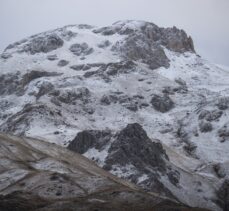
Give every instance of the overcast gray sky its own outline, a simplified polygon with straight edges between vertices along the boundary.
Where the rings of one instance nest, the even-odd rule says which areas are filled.
[[[123,20],[130,19],[151,21],[160,26],[167,27],[176,26],[184,29],[187,33],[193,37],[194,42],[197,52],[203,57],[215,63],[222,64],[229,66],[229,0],[0,0],[0,51],[2,51],[8,44],[34,34],[66,25],[84,23],[101,26],[105,25],[109,25],[118,20]]]

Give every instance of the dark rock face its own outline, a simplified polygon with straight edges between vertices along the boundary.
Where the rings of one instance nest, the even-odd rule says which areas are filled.
[[[152,23],[146,22],[142,22],[141,26],[137,26],[133,28],[127,24],[131,23],[129,24],[134,24],[134,22],[132,21],[127,21],[123,22],[118,22],[114,23],[111,27],[105,27],[92,31],[95,33],[100,33],[107,36],[117,33],[121,35],[126,35],[141,34],[143,35],[152,42],[160,44],[164,46],[173,51],[179,52],[182,53],[188,51],[195,52],[193,42],[191,37],[188,37],[186,33],[182,30],[175,28],[177,27],[167,28],[161,28],[156,25]]]
[[[107,36],[112,35],[116,33],[122,35],[128,35],[124,41],[118,42],[113,46],[112,45],[112,50],[121,54],[125,59],[139,61],[148,64],[151,69],[155,69],[161,67],[169,67],[169,60],[165,54],[164,49],[160,46],[163,46],[173,51],[181,53],[188,51],[195,52],[193,42],[191,38],[182,30],[177,29],[176,27],[170,28],[161,28],[152,23],[147,22],[143,22],[139,25],[135,27],[131,27],[130,25],[135,25],[135,23],[131,21],[124,22],[118,22],[114,23],[111,27],[105,27],[92,31],[95,33],[100,33]]]
[[[63,46],[64,42],[57,34],[51,34],[43,37],[39,37],[39,36],[32,39],[29,43],[24,46],[23,51],[28,52],[31,54],[42,53],[47,53],[51,51],[55,50]]]
[[[168,48],[169,49],[173,51],[182,53],[188,51],[195,52],[194,47],[194,45],[191,37],[188,37],[186,33],[182,30],[176,29],[178,28],[174,27],[172,28],[167,28],[163,30],[162,31],[162,44]]]
[[[199,124],[199,128],[202,133],[206,133],[212,131],[213,128],[211,123],[209,122],[204,121],[200,121]]]
[[[229,181],[227,178],[222,184],[220,188],[218,189],[217,194],[219,198],[218,204],[220,205],[223,210],[224,211],[228,211],[229,209]]]
[[[168,160],[169,160],[167,155],[161,144],[153,142],[149,139],[146,133],[140,125],[136,123],[129,125],[119,132],[115,134],[108,130],[101,131],[93,130],[89,130],[78,133],[74,140],[69,144],[68,149],[83,154],[90,149],[94,148],[100,151],[108,149],[108,153],[105,159],[103,167],[105,170],[112,171],[116,172],[116,167],[124,168],[124,172],[127,165],[135,168],[135,173],[125,177],[126,179],[139,185],[145,189],[150,190],[156,190],[165,195],[173,197],[171,193],[160,181],[160,174],[167,176],[170,182],[175,185],[179,185],[180,173],[171,169],[167,164]],[[138,178],[142,175],[147,175],[146,179],[138,183]]]
[[[110,140],[112,134],[111,133],[109,130],[105,131],[88,130],[78,133],[74,140],[68,145],[68,149],[69,149],[78,153],[83,154],[89,149],[92,148],[94,148],[102,150],[103,148]]]
[[[162,171],[166,170],[165,160],[168,160],[168,157],[165,152],[160,143],[155,143],[151,141],[148,137],[146,133],[140,125],[136,123],[130,124],[125,128],[117,134],[117,138],[111,145],[109,149],[109,154],[107,158],[105,168],[108,166],[112,166],[113,164],[117,164],[121,166],[125,166],[127,164],[132,164],[140,169],[148,167],[146,166],[154,167]]]
[[[72,45],[71,45],[69,49],[74,55],[79,56],[85,56],[90,54],[94,51],[93,48],[90,48],[87,43],[82,43],[80,44],[76,43]]]
[[[124,58],[125,59],[131,60],[138,61],[148,64],[151,69],[155,69],[163,66],[164,67],[169,67],[169,60],[160,46],[159,44],[153,43],[143,35],[135,35],[131,36],[130,36],[125,39],[124,42],[117,42],[112,48],[112,50],[121,53],[121,54]]]
[[[170,110],[174,107],[174,103],[168,95],[158,96],[160,95],[154,95],[151,100],[151,103],[155,110],[159,111],[163,113],[164,113]]]

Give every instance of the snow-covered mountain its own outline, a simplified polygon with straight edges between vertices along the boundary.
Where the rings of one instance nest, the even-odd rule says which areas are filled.
[[[175,185],[166,177],[160,181],[176,197],[181,201],[191,206],[199,206],[219,210],[227,205],[224,199],[218,198],[218,192],[219,188],[228,177],[229,165],[229,72],[203,59],[195,52],[192,40],[184,31],[176,28],[161,28],[151,23],[140,21],[118,21],[111,26],[100,28],[87,25],[72,25],[39,34],[9,45],[1,55],[0,62],[1,73],[0,78],[0,130],[8,133],[44,139],[66,147],[75,137],[77,133],[90,130],[97,131],[110,131],[108,137],[103,146],[96,147],[92,144],[81,153],[96,161],[102,167],[107,168],[106,162],[110,155],[112,143],[118,143],[119,148],[122,143],[115,138],[129,124],[135,123],[145,130],[150,140],[160,142],[166,151],[167,161],[173,172],[177,172],[178,183]],[[136,179],[135,183],[147,181],[149,177],[145,172],[137,173],[124,162],[122,164],[112,163],[108,170],[117,175],[131,180]],[[102,137],[97,137],[93,142]]]

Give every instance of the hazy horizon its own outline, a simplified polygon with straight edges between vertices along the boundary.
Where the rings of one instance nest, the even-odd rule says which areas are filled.
[[[82,23],[99,26],[103,26],[110,25],[119,20],[125,20],[129,19],[150,21],[162,27],[169,27],[176,26],[183,29],[193,38],[196,50],[198,54],[212,62],[224,65],[229,66],[229,12],[229,1],[225,0],[194,0],[190,1],[178,0],[162,0],[158,1],[152,0],[117,0],[113,1],[99,0],[92,1],[88,0],[81,1],[77,0],[0,0],[0,35],[1,39],[0,46],[0,51],[3,51],[6,46],[11,43],[37,33],[71,24],[80,24]]]

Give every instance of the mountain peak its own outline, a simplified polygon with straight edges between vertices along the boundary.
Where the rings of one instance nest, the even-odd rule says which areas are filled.
[[[107,164],[106,169],[120,176],[140,184],[145,183],[145,188],[154,176],[161,180],[157,184],[163,184],[182,202],[191,206],[211,208],[218,211],[217,197],[214,187],[218,186],[219,179],[223,179],[228,174],[229,128],[229,89],[225,79],[229,77],[229,73],[200,57],[195,53],[192,39],[182,30],[175,28],[161,28],[152,23],[141,21],[119,21],[110,26],[104,27],[93,27],[85,24],[71,25],[41,33],[24,39],[8,46],[0,58],[0,131],[17,135],[42,138],[53,143],[65,146],[79,133],[81,138],[79,142],[74,142],[76,147],[81,149],[80,153],[91,159],[100,156],[98,164]],[[115,161],[119,161],[119,166],[110,165]],[[141,171],[139,175],[134,166],[135,164]],[[104,163],[106,157],[110,158],[108,163]],[[159,142],[155,143],[150,142],[156,138]],[[84,148],[90,147],[91,151]],[[157,167],[158,162],[161,166]]]

